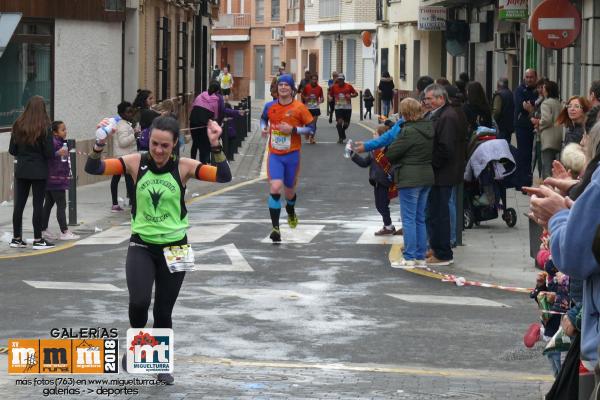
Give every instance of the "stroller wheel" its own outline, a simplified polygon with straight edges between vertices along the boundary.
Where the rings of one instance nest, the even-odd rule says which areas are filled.
[[[464,229],[470,229],[473,227],[474,221],[473,214],[471,210],[467,208],[465,208],[463,212],[463,225]]]
[[[514,208],[509,208],[507,209],[506,209],[502,216],[502,218],[506,223],[508,227],[513,227],[516,225],[517,221],[517,214]]]

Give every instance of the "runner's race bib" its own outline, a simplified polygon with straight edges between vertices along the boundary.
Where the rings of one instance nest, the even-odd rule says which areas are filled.
[[[308,99],[308,104],[307,104],[309,109],[314,109],[319,108],[316,96],[313,94],[311,94]]]
[[[175,246],[171,246],[163,248],[163,251],[167,266],[171,273],[188,271],[192,271],[196,270],[194,253],[190,244],[184,244],[186,245]]]
[[[336,104],[337,108],[342,109],[352,108],[351,107],[348,100],[345,94],[341,93],[340,93],[337,98]]]
[[[286,134],[278,130],[272,129],[271,134],[271,145],[274,149],[282,151],[288,151],[291,147],[291,134]]]

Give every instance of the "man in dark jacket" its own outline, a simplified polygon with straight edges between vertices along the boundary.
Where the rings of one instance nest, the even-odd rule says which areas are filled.
[[[453,254],[450,239],[450,227],[449,202],[453,185],[457,185],[462,181],[465,162],[464,158],[464,141],[461,137],[464,127],[461,127],[460,119],[454,108],[448,103],[448,94],[442,85],[432,84],[425,89],[424,101],[431,110],[431,119],[434,125],[434,134],[432,164],[434,172],[434,185],[431,190],[428,205],[428,232],[431,249],[433,253],[426,261],[428,265],[448,265],[453,263]]]
[[[514,105],[513,94],[509,88],[509,83],[507,78],[500,78],[497,83],[497,91],[493,94],[492,115],[499,128],[498,137],[506,140],[510,144],[513,131],[514,131]]]
[[[534,104],[538,97],[536,89],[537,75],[536,71],[532,69],[526,69],[523,82],[514,92],[514,106],[515,110],[514,123],[517,141],[517,172],[520,184],[516,189],[520,190],[520,186],[531,186],[532,182],[532,154],[534,142],[534,128],[530,120],[530,114],[534,109]]]

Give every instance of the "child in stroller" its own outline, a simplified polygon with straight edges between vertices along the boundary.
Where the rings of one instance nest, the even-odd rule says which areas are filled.
[[[464,194],[463,225],[465,229],[469,229],[483,221],[492,220],[498,218],[498,211],[502,209],[502,218],[509,227],[513,227],[517,221],[517,215],[515,209],[506,207],[506,189],[515,186],[511,179],[514,174],[516,167],[514,155],[517,150],[502,139],[496,139],[496,129],[480,126],[475,132],[468,145],[468,161],[464,175]]]

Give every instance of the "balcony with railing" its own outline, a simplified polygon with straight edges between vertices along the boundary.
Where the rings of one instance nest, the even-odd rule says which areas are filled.
[[[251,22],[251,15],[248,13],[234,13],[230,14],[223,14],[219,15],[219,20],[214,22],[213,28],[218,29],[246,29],[250,28]]]

